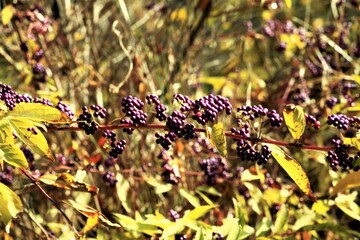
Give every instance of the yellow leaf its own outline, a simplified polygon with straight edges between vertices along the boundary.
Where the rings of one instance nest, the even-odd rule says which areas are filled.
[[[300,164],[293,158],[285,153],[281,148],[276,145],[271,144],[267,144],[271,150],[271,154],[280,165],[288,174],[302,191],[313,200],[315,201],[316,197],[314,196],[310,187],[310,183],[308,178],[304,170]]]
[[[23,207],[22,203],[20,199],[10,188],[5,185],[1,183],[0,184],[0,219],[7,225],[13,216],[14,218],[18,213],[23,211]]]
[[[325,204],[323,200],[319,200],[319,201],[313,203],[315,204],[313,204],[311,209],[317,213],[321,215],[325,215],[330,208],[327,204]]]
[[[352,75],[353,80],[359,84],[360,84],[360,75]]]
[[[339,181],[336,185],[331,193],[332,197],[333,196],[340,192],[344,191],[344,190],[353,188],[358,187],[360,186],[360,172],[351,172],[344,178]]]
[[[9,24],[13,16],[16,12],[16,9],[11,5],[7,5],[6,8],[5,6],[1,12],[1,18],[3,25],[5,25]]]
[[[343,142],[345,145],[349,145],[356,148],[356,149],[360,151],[360,137],[355,137],[357,138],[343,138]]]
[[[177,9],[172,12],[170,16],[171,21],[178,21],[184,23],[186,21],[187,17],[187,9],[184,7]]]
[[[220,121],[219,123],[215,123],[210,129],[210,127],[206,127],[206,129],[207,135],[211,142],[213,146],[215,146],[217,150],[221,156],[226,157],[227,155],[227,150],[226,139],[223,127],[223,125]]]
[[[99,222],[99,215],[100,215],[98,211],[95,212],[91,214],[87,214],[88,216],[86,223],[82,231],[85,234],[86,233],[95,227]]]
[[[285,4],[287,8],[291,9],[292,5],[292,0],[285,0]]]
[[[285,122],[290,132],[294,139],[298,140],[303,134],[305,129],[306,123],[306,121],[304,113],[303,108],[299,106],[295,106],[294,104],[288,104],[290,105],[286,105],[283,111],[283,114]]]

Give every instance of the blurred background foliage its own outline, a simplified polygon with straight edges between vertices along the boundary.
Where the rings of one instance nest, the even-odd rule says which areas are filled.
[[[315,115],[324,124],[328,115],[340,111],[352,115],[358,114],[360,109],[359,97],[360,51],[359,1],[264,0],[254,1],[237,0],[161,1],[90,0],[8,1],[2,0],[1,4],[0,49],[0,81],[11,86],[19,92],[50,99],[54,102],[63,101],[78,115],[83,105],[98,104],[105,107],[109,114],[102,124],[110,124],[123,116],[120,107],[122,97],[130,95],[143,99],[150,93],[159,95],[161,101],[171,107],[173,93],[181,93],[195,99],[211,93],[228,97],[235,108],[242,105],[261,104],[265,107],[282,111],[284,104],[293,103],[303,106],[306,112]],[[75,175],[86,169],[85,180],[100,188],[99,196],[81,192],[59,191],[53,187],[45,188],[56,200],[72,199],[98,209],[110,219],[118,221],[123,227],[119,230],[100,225],[86,234],[90,237],[106,239],[110,236],[123,239],[148,238],[135,225],[148,214],[160,213],[170,220],[168,213],[174,210],[183,215],[185,211],[196,207],[193,202],[219,204],[204,217],[204,228],[223,225],[232,217],[243,218],[250,233],[241,237],[261,237],[309,239],[348,239],[357,231],[360,217],[359,200],[356,191],[348,191],[338,196],[329,196],[332,186],[348,173],[330,171],[324,153],[292,150],[292,154],[302,165],[310,178],[312,189],[320,199],[315,204],[300,193],[284,171],[274,161],[260,169],[250,164],[238,161],[232,142],[228,143],[229,152],[228,161],[232,180],[219,178],[215,187],[205,187],[203,175],[198,166],[199,160],[210,157],[206,142],[196,151],[199,141],[178,141],[170,152],[165,153],[154,143],[155,139],[151,131],[140,130],[131,136],[123,135],[129,143],[126,152],[110,166],[106,166],[107,157],[101,146],[101,136],[87,136],[80,132],[51,132],[46,135],[59,162],[51,164],[39,158],[37,162],[37,174],[69,171]],[[59,213],[31,187],[25,188],[23,179],[19,178],[13,185],[29,210],[13,223],[15,227],[10,235],[15,238],[24,236],[68,239],[74,234]],[[304,142],[324,145],[338,132],[329,128],[320,134],[308,131]],[[161,176],[165,162],[178,170],[179,184],[171,185]],[[262,133],[267,137],[292,142],[286,128]],[[72,218],[76,227],[82,228],[86,220],[65,204],[64,209]],[[115,188],[107,185],[101,178],[106,171],[115,172],[118,182]],[[332,96],[338,97],[340,104],[333,110],[326,108],[325,101]],[[112,216],[114,212],[136,219],[134,229],[129,228],[130,223]],[[187,227],[176,233],[187,235],[190,240],[195,237],[195,230]],[[344,81],[349,81],[356,86],[344,95]],[[227,130],[235,123],[228,118],[223,120]],[[236,206],[240,206],[240,213],[236,213]],[[345,213],[338,205],[345,206]]]

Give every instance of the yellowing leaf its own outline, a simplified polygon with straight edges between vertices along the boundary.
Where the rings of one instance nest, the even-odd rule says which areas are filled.
[[[190,202],[190,204],[194,206],[195,207],[196,207],[200,206],[200,202],[199,199],[184,189],[180,189],[179,191],[180,195],[181,195]]]
[[[74,177],[71,174],[67,173],[61,173],[57,174],[47,174],[40,177],[39,180],[40,181],[48,185],[51,185],[60,188],[67,189],[71,189],[76,191],[80,191],[87,192],[94,194],[97,194],[99,189],[96,187],[82,182],[76,181]]]
[[[310,187],[310,183],[308,178],[304,170],[300,164],[294,159],[286,154],[285,153],[281,148],[276,145],[270,144],[268,144],[271,150],[271,154],[280,165],[288,174],[302,191],[313,200],[315,201],[316,197],[314,196]]]
[[[272,229],[272,232],[275,233],[284,232],[286,229],[283,227],[287,224],[289,215],[287,209],[286,205],[284,203],[280,208],[276,215],[276,219],[274,225]]]
[[[212,209],[218,206],[216,205],[203,205],[205,206],[200,206],[195,208],[188,213],[184,216],[185,219],[196,220],[199,218],[203,216]]]
[[[360,221],[360,207],[356,204],[355,200],[357,197],[358,192],[355,191],[350,194],[346,195],[342,194],[339,194],[335,199],[335,205],[340,209],[346,214],[352,218],[357,219],[355,220]]]
[[[187,17],[187,9],[184,7],[177,9],[172,12],[170,16],[171,21],[178,21],[184,23],[186,21]]]
[[[72,120],[63,112],[62,112],[54,107],[49,106],[39,103],[28,103],[22,102],[17,104],[15,108],[7,114],[7,116],[18,117],[25,117],[33,121],[38,121],[52,123],[68,123]]]
[[[311,210],[316,212],[317,213],[321,215],[325,215],[330,208],[327,204],[325,204],[323,200],[319,200],[315,202],[314,203],[312,206]]]
[[[88,214],[86,223],[84,227],[83,228],[82,233],[86,233],[95,227],[99,222],[99,212],[97,211],[91,214]]]
[[[2,24],[5,25],[9,24],[13,16],[16,12],[16,10],[11,4],[6,6],[5,6],[1,12],[1,16]]]
[[[360,172],[351,172],[344,178],[339,181],[336,185],[331,193],[332,197],[333,196],[340,192],[344,191],[344,190],[353,188],[358,187],[360,186]]]
[[[18,213],[23,211],[23,207],[20,199],[10,188],[5,185],[1,183],[0,184],[0,216],[2,221],[7,225],[11,219],[11,218],[15,217]]]
[[[223,125],[220,121],[219,123],[215,123],[211,128],[209,127],[206,128],[207,134],[210,139],[210,142],[214,145],[221,156],[226,157],[227,155],[227,150],[226,139],[224,131]]]
[[[13,133],[24,143],[34,152],[52,161],[55,161],[54,157],[53,157],[49,147],[47,141],[44,136],[39,129],[36,128],[33,122],[24,117],[7,117],[6,120],[10,123],[12,130]],[[37,131],[37,134],[34,134],[26,129],[31,128],[33,128],[31,127],[35,127]]]
[[[357,138],[343,138],[343,142],[345,145],[349,145],[356,148],[356,149],[360,151],[360,137],[355,137]]]
[[[20,167],[28,168],[28,162],[24,154],[21,149],[17,146],[12,144],[0,143],[0,164],[2,167],[2,162],[4,161],[13,166],[17,168]]]
[[[283,111],[283,114],[285,122],[290,132],[294,139],[298,140],[303,134],[305,129],[306,123],[304,112],[302,108],[303,107],[292,105],[294,104],[288,104],[290,105],[286,105]]]
[[[359,84],[360,84],[360,75],[352,75],[353,80]]]
[[[3,119],[1,120],[0,121],[0,143],[4,143],[13,144],[14,142],[14,138],[12,134],[11,126],[10,126],[9,122]]]
[[[291,9],[292,5],[292,0],[285,0],[285,4],[287,8]]]

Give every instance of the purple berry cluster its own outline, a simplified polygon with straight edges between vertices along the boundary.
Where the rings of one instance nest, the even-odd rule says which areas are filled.
[[[130,96],[126,96],[128,97],[123,98],[121,105],[122,105],[122,111],[126,116],[130,118],[134,125],[146,125],[147,115],[142,109],[144,107],[144,103],[139,99],[135,97]]]
[[[205,96],[195,101],[193,108],[194,113],[193,118],[195,120],[200,124],[204,125],[208,122],[215,122],[217,117],[218,116],[223,112],[225,111],[226,115],[230,115],[232,110],[232,106],[229,100],[229,99],[223,97],[219,95],[215,95],[211,94],[207,96]]]
[[[106,183],[107,185],[111,187],[115,187],[117,182],[118,182],[114,173],[109,171],[105,172],[103,175],[103,179]]]
[[[73,119],[75,115],[71,110],[69,106],[66,104],[60,101],[59,101],[55,107],[56,108],[60,110],[60,111],[64,113],[71,119]],[[45,101],[45,104],[47,104],[47,101]]]
[[[93,116],[89,111],[89,110],[85,105],[82,109],[82,114],[80,114],[77,120],[78,122],[78,127],[84,130],[85,132],[85,134],[89,135],[96,134],[94,133],[98,130],[98,126],[99,127],[95,121],[94,122]]]
[[[274,110],[269,111],[266,107],[265,109],[262,105],[254,105],[250,106],[244,106],[237,108],[238,118],[239,119],[244,122],[248,120],[252,121],[260,117],[262,118],[266,116],[268,119],[272,127],[281,127],[281,126],[283,122],[283,118]],[[239,125],[239,121],[238,119],[238,123]]]
[[[32,66],[33,80],[33,81],[37,82],[41,82],[42,83],[46,82],[46,78],[47,74],[46,69],[42,63],[38,62],[37,62]]]
[[[180,110],[182,112],[188,112],[192,109],[195,104],[195,101],[190,99],[188,96],[180,94],[174,94],[173,98],[173,102],[176,101],[181,105]]]
[[[349,127],[357,129],[360,129],[360,117],[357,116],[349,117],[343,114],[334,114],[328,117],[327,124],[331,125],[339,129],[340,130],[345,130],[349,129]]]
[[[305,114],[306,124],[312,127],[317,130],[321,127],[320,121],[317,120],[314,116],[307,114]]]
[[[338,100],[336,97],[333,96],[331,97],[330,98],[326,100],[325,104],[328,108],[332,109],[334,108],[336,104],[338,104],[339,101]]]
[[[102,134],[102,136],[110,141],[111,150],[109,152],[110,157],[115,158],[122,154],[126,147],[126,141],[125,139],[121,139],[121,140],[116,142],[116,133],[113,131],[109,130],[105,130]]]
[[[360,166],[354,166],[354,164],[360,157],[360,152],[357,152],[357,154],[353,156],[350,155],[348,149],[349,151],[349,146],[343,144],[341,140],[337,139],[331,139],[330,143],[335,146],[335,150],[332,150],[328,151],[328,153],[326,157],[327,162],[329,163],[331,168],[335,171],[336,171],[338,166],[344,171],[348,171],[348,170],[352,169],[356,171],[360,170]]]
[[[29,165],[29,169],[33,171],[34,169],[35,171],[35,159],[34,155],[31,150],[27,149],[26,147],[22,147],[21,149],[24,155],[27,160]]]
[[[5,105],[7,106],[10,111],[14,109],[17,103],[24,102],[31,102],[32,100],[32,98],[28,95],[27,94],[21,95],[17,94],[13,89],[12,91],[12,87],[4,84],[0,82],[0,100],[4,101]]]
[[[161,174],[162,179],[165,183],[169,183],[174,185],[178,184],[180,180],[180,176],[178,171],[177,171],[171,166],[169,162],[172,160],[172,157],[168,156],[165,151],[161,151],[157,158],[161,159],[163,161],[161,166],[163,170]]]
[[[192,144],[192,149],[195,153],[199,153],[202,152],[206,154],[213,153],[215,152],[215,149],[213,145],[211,144],[209,139],[207,138],[202,138],[198,137]]]
[[[242,161],[246,161],[257,162],[258,165],[266,164],[271,156],[271,151],[267,145],[262,145],[260,151],[256,150],[250,143],[249,141],[242,139],[241,139],[237,141],[237,146],[236,151],[237,149],[237,154],[240,158]]]
[[[155,106],[154,111],[155,109],[155,118],[156,118],[160,121],[164,121],[167,119],[167,115],[164,113],[167,111],[167,107],[163,104],[161,103],[159,98],[157,95],[151,94],[146,96],[146,100],[149,105],[154,104]]]
[[[4,184],[9,186],[12,185],[13,181],[13,170],[11,166],[5,166],[3,170],[4,171],[0,171],[0,182]]]
[[[202,159],[199,163],[200,169],[204,172],[206,179],[206,183],[211,186],[215,185],[218,177],[220,178],[227,179],[229,176],[229,169],[228,164],[224,158],[220,157],[213,157],[206,159]]]

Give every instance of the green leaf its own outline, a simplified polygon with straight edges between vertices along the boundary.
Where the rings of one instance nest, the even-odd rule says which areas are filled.
[[[347,195],[339,194],[338,197],[335,198],[335,203],[338,208],[339,208],[346,214],[352,218],[358,220],[356,221],[360,221],[360,209],[358,205],[355,202],[356,197],[358,193],[356,192],[351,193],[353,194]]]
[[[8,112],[7,117],[24,117],[30,120],[34,121],[52,123],[70,123],[71,119],[63,112],[54,107],[45,105],[40,103],[30,103],[20,102],[22,103],[18,103],[12,111]]]
[[[200,227],[198,231],[196,233],[194,240],[205,240],[204,233],[203,235],[202,227]]]
[[[201,191],[197,190],[195,191],[199,196],[200,194],[200,196],[208,205],[212,205],[214,204],[212,200],[203,193]]]
[[[227,155],[227,151],[226,136],[225,136],[223,124],[220,122],[212,125],[212,127],[207,127],[206,129],[208,137],[217,150],[221,156],[226,157]]]
[[[234,198],[232,198],[233,204],[234,205],[235,217],[236,218],[240,220],[240,225],[244,227],[245,221],[244,215],[242,211],[242,207],[240,203],[241,202],[239,202]]]
[[[242,228],[242,230],[239,236],[238,235],[238,240],[246,239],[251,235],[253,234],[255,230],[251,226],[247,225],[244,225]]]
[[[126,179],[118,172],[116,176],[117,181],[116,188],[117,196],[118,196],[120,201],[126,212],[131,212],[131,209],[128,202],[128,194],[130,187],[130,185],[127,179]]]
[[[0,164],[2,167],[2,162],[4,161],[13,166],[17,168],[21,167],[28,168],[28,162],[24,154],[21,149],[17,146],[12,144],[2,143],[0,143]]]
[[[360,232],[358,231],[351,230],[348,228],[340,224],[337,224],[325,223],[323,224],[314,224],[302,227],[299,231],[329,231],[337,233],[343,233],[349,235],[356,236],[354,237],[360,238]]]
[[[154,187],[155,189],[156,194],[161,194],[170,191],[173,187],[173,185],[169,183],[167,184],[160,183],[158,180],[153,177],[144,176],[144,179],[146,183]]]
[[[316,214],[315,212],[311,210],[312,211],[308,211],[304,213],[303,213],[301,217],[297,219],[292,228],[294,232],[301,228],[314,222],[315,216],[316,218]]]
[[[232,222],[232,228],[231,228],[229,233],[228,234],[226,239],[229,240],[237,240],[241,239],[239,238],[242,231],[242,227],[239,223],[239,220],[235,218],[235,219],[232,220],[233,224]]]
[[[266,236],[266,234],[271,228],[272,223],[271,218],[265,217],[264,217],[259,224],[259,226],[257,226],[256,231],[256,237],[262,236]]]
[[[280,209],[277,213],[276,215],[276,219],[273,227],[272,230],[273,233],[278,233],[283,232],[287,229],[285,229],[285,225],[287,224],[289,216],[288,213],[287,209],[285,204],[283,204]]]
[[[222,196],[222,194],[216,190],[213,186],[202,185],[196,188],[196,190],[203,192],[204,192],[220,197]]]
[[[195,208],[189,212],[190,213],[185,214],[184,219],[188,219],[195,220],[203,216],[207,213],[212,209],[218,206],[216,205],[203,205],[205,206],[200,206]]]
[[[114,219],[126,230],[129,231],[137,231],[138,227],[138,223],[132,218],[128,216],[122,214],[114,213],[113,214]]]
[[[298,106],[296,106],[293,104],[288,104],[290,105],[286,105],[283,111],[283,114],[285,122],[290,132],[294,139],[298,140],[303,135],[306,125],[306,121],[304,112],[302,107]]]
[[[52,161],[56,161],[55,160],[52,154],[48,145],[47,141],[44,136],[41,132],[31,121],[24,117],[19,117],[15,118],[11,117],[7,117],[6,120],[10,123],[12,130],[17,137],[24,143],[34,152]],[[38,133],[37,134],[33,134],[26,129],[31,128],[35,127]]]
[[[189,201],[191,205],[194,205],[192,206],[196,207],[200,206],[200,202],[199,199],[187,191],[183,189],[180,189],[179,191],[180,195]]]
[[[313,200],[316,200],[316,197],[314,196],[310,187],[310,183],[307,175],[301,165],[293,158],[285,153],[281,148],[276,145],[271,144],[267,144],[271,150],[271,154],[280,165],[288,174],[302,191]]]
[[[23,211],[23,207],[20,199],[10,188],[5,185],[1,183],[0,184],[0,210],[1,220],[7,225],[11,219],[12,218],[14,217],[19,213]]]
[[[344,178],[339,181],[333,189],[332,193],[331,191],[331,196],[333,196],[340,192],[344,191],[344,190],[353,188],[358,187],[360,186],[360,173],[358,172],[351,172]]]
[[[178,219],[175,223],[165,228],[164,229],[163,233],[160,239],[164,239],[165,240],[170,238],[170,236],[172,236],[183,231],[185,228],[185,221],[182,217],[182,219]]]

